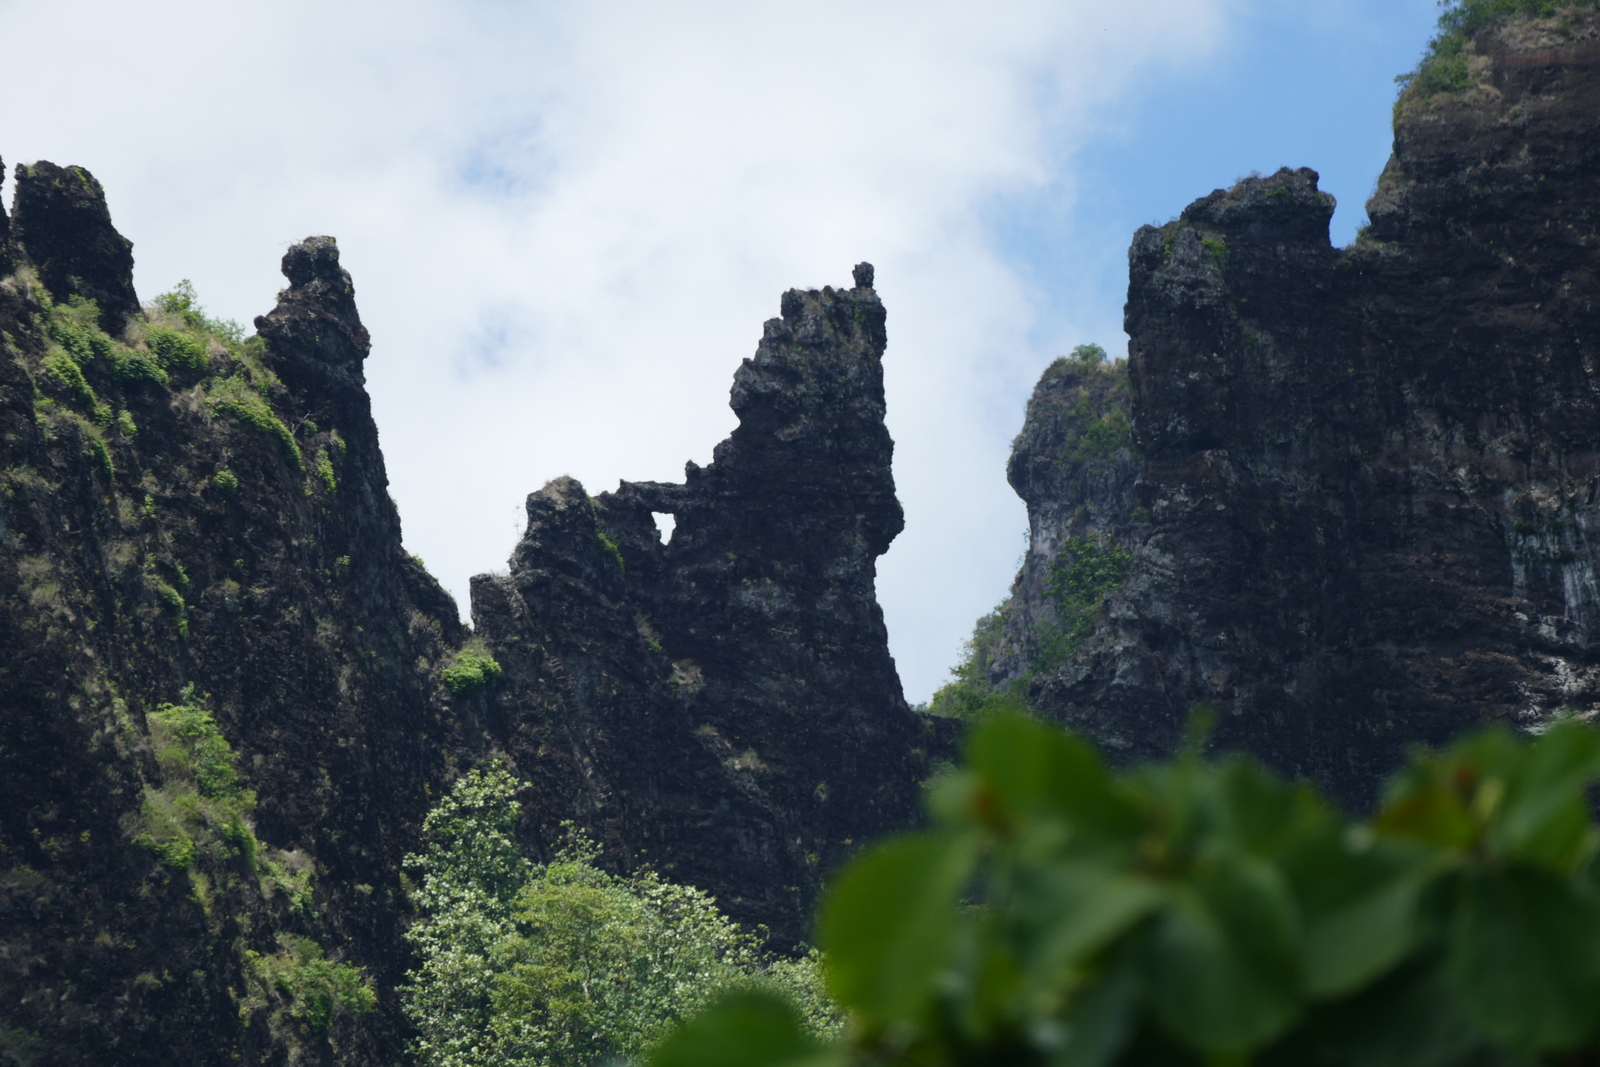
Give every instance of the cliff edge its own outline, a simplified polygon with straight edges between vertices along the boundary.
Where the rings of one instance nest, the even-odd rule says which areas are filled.
[[[1591,12],[1484,28],[1464,44],[1460,85],[1412,85],[1397,104],[1394,152],[1369,206],[1371,223],[1351,248],[1331,248],[1327,229],[1334,205],[1311,170],[1282,170],[1200,198],[1168,225],[1140,229],[1130,250],[1128,400],[1137,473],[1096,489],[1082,482],[1049,486],[1016,475],[1065,461],[1033,407],[1012,459],[1013,482],[1028,501],[1034,541],[1024,573],[1071,570],[1090,549],[1125,554],[1126,565],[1095,603],[1095,625],[1064,663],[1013,671],[1038,707],[1131,759],[1172,752],[1195,704],[1217,709],[1216,745],[1252,751],[1284,772],[1309,777],[1351,804],[1362,805],[1408,744],[1438,742],[1467,727],[1498,719],[1531,730],[1554,717],[1600,712],[1600,593],[1595,582],[1600,524],[1600,276],[1600,18]],[[1072,547],[1062,517],[1097,512],[1108,518]],[[1035,616],[1056,610],[1049,592],[1022,582],[1015,592]],[[1014,641],[1037,640],[1017,609]]]

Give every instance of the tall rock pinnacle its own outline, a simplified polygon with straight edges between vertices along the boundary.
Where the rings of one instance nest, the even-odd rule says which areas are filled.
[[[537,781],[540,764],[560,773],[620,857],[660,859],[673,878],[707,888],[738,918],[764,924],[790,944],[805,937],[810,906],[826,871],[870,837],[914,822],[925,761],[917,749],[920,728],[903,699],[874,590],[875,562],[904,524],[890,469],[893,445],[885,427],[882,376],[885,313],[862,263],[851,290],[788,291],[756,350],[736,371],[730,401],[741,422],[704,469],[689,463],[684,484],[629,483],[591,500],[577,483],[563,478],[528,499],[529,525],[507,577],[474,579],[473,620],[509,673],[494,714],[512,720],[519,768]],[[670,543],[662,544],[652,512],[676,517]]]
[[[57,301],[76,294],[99,302],[102,326],[114,334],[120,332],[128,316],[139,313],[139,302],[132,283],[132,243],[115,231],[101,185],[84,167],[60,167],[45,160],[31,165],[17,164],[12,238],[23,247],[45,286]]]

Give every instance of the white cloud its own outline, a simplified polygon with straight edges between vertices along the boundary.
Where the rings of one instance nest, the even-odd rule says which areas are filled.
[[[1005,195],[1064,180],[1058,169],[1104,105],[1139,80],[1205,55],[1216,43],[1228,0],[1064,0],[1004,3],[518,3],[511,0],[239,3],[54,0],[49,5],[0,4],[0,34],[42,46],[10,52],[6,157],[87,165],[106,185],[117,224],[136,244],[139,290],[145,297],[190,276],[213,311],[247,320],[271,306],[282,247],[312,232],[337,235],[375,345],[368,376],[408,544],[464,603],[468,575],[502,566],[520,526],[520,500],[550,477],[571,472],[597,493],[623,478],[680,479],[684,459],[704,461],[733,424],[726,389],[786,287],[848,284],[851,264],[871,259],[890,315],[886,369],[897,474],[909,526],[882,565],[879,587],[909,697],[922,698],[938,683],[974,619],[1002,595],[1015,563],[1024,511],[1003,480],[1004,461],[1032,379],[1050,354],[1029,347],[1036,300],[996,251],[984,218]]]

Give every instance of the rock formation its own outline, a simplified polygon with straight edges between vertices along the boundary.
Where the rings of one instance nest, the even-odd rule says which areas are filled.
[[[590,831],[613,869],[649,863],[793,946],[827,872],[867,838],[913,822],[928,749],[948,742],[904,705],[874,594],[875,563],[901,527],[883,415],[884,312],[864,263],[849,290],[789,291],[731,390],[739,428],[680,484],[626,483],[595,498],[565,477],[528,497],[528,526],[505,574],[474,579],[471,633],[442,589],[404,549],[363,378],[369,343],[333,239],[313,236],[284,255],[288,286],[248,340],[177,292],[142,309],[131,285],[132,254],[88,171],[41,162],[18,170],[15,206],[0,224],[0,1058],[48,1063],[401,1063],[406,1035],[394,989],[407,968],[404,862],[427,806],[463,767],[498,760],[524,781],[526,848],[546,854],[571,819]],[[1105,365],[1086,352],[1053,365],[1036,390],[1008,472],[1032,517],[1031,549],[985,666],[989,687],[1014,690],[1129,759],[1170,752],[1196,703],[1216,708],[1216,744],[1250,751],[1359,805],[1403,749],[1490,719],[1525,727],[1599,710],[1600,532],[1600,17],[1592,13],[1483,31],[1463,51],[1463,86],[1408,89],[1397,109],[1395,151],[1353,247],[1329,246],[1330,201],[1307,169],[1247,179],[1136,235],[1130,257],[1129,364]],[[294,984],[316,959],[369,976],[377,1010],[315,1013]],[[487,654],[503,669],[488,685],[452,692],[445,671]],[[653,515],[677,520],[664,543]]]
[[[1009,483],[1028,505],[1030,520],[1029,544],[1011,594],[990,624],[1000,627],[983,660],[981,683],[992,689],[1026,688],[1028,682],[1078,651],[1086,637],[1059,597],[1056,563],[1078,553],[1131,544],[1136,538],[1132,528],[1138,508],[1132,492],[1142,467],[1132,444],[1129,411],[1131,400],[1126,363],[1106,363],[1101,349],[1086,345],[1077,356],[1057,359],[1040,379],[1029,402],[1023,428],[1014,444],[1007,472]]]
[[[557,480],[528,498],[528,527],[505,576],[473,579],[474,628],[508,672],[491,701],[492,727],[529,778],[582,798],[578,808],[623,863],[654,858],[671,877],[711,891],[734,916],[768,926],[781,943],[803,940],[821,876],[864,840],[917,819],[917,782],[926,775],[919,724],[904,703],[874,592],[875,562],[904,524],[890,473],[891,443],[883,421],[884,308],[872,288],[872,267],[862,264],[851,290],[788,291],[757,349],[735,374],[731,403],[741,422],[705,469],[688,463],[685,484],[627,483],[593,500],[571,479]],[[676,517],[670,543],[663,544],[652,513]],[[552,814],[569,808],[552,795],[536,806]]]
[[[46,289],[59,300],[73,293],[95,300],[100,308],[102,325],[111,333],[119,333],[128,317],[138,313],[139,305],[132,283],[132,244],[114,229],[100,184],[84,167],[60,167],[43,160],[31,166],[18,165],[12,226],[16,241],[26,248],[28,258]]]
[[[213,1062],[233,1056],[269,1062],[306,1035],[245,975],[247,952],[273,959],[289,938],[310,937],[361,967],[385,990],[403,975],[401,861],[443,766],[454,723],[431,670],[458,646],[462,631],[449,597],[404,553],[361,377],[367,342],[331,240],[313,237],[284,257],[291,284],[259,326],[262,342],[192,348],[188,363],[159,364],[132,293],[130,244],[114,231],[98,186],[86,171],[43,163],[20,169],[12,252],[23,270],[1,282],[0,463],[0,793],[0,1011],[8,1041],[51,1062]],[[151,734],[150,717],[163,702],[204,705],[212,711],[258,801],[253,818],[263,861],[285,874],[275,882],[242,857],[239,833],[169,809],[178,783]],[[402,1039],[393,1008],[308,1038],[307,1048],[354,1062],[392,1061]]]
[[[1168,226],[1142,228],[1132,242],[1127,322],[1136,480],[1116,461],[1102,478],[1039,479],[1064,458],[1043,424],[1053,383],[1041,382],[1011,465],[1012,482],[1029,502],[1034,541],[1011,621],[1011,641],[1027,644],[1028,617],[1051,610],[1032,575],[1057,562],[1073,517],[1133,555],[1122,583],[1105,597],[1097,628],[1068,661],[1025,677],[1035,705],[1131,758],[1171,752],[1195,703],[1215,705],[1217,745],[1244,749],[1360,805],[1408,744],[1433,742],[1490,719],[1532,728],[1554,716],[1600,710],[1600,595],[1595,582],[1600,524],[1600,277],[1600,20],[1590,13],[1565,20],[1524,20],[1479,33],[1464,49],[1470,83],[1460,92],[1407,91],[1397,106],[1394,154],[1369,205],[1371,224],[1350,248],[1331,248],[1326,231],[1334,204],[1308,169],[1250,178],[1195,202]]]
[[[369,342],[332,238],[310,237],[283,256],[288,286],[251,336],[207,318],[181,290],[141,310],[131,285],[131,254],[88,171],[41,162],[19,170],[16,206],[0,233],[0,385],[0,1042],[0,1058],[49,1063],[402,1063],[406,1033],[395,989],[410,964],[403,865],[425,811],[463,766],[507,762],[525,782],[526,847],[548,851],[571,818],[595,835],[614,869],[652,862],[671,878],[714,891],[736,919],[768,925],[776,948],[802,941],[820,878],[864,838],[915,820],[920,732],[901,695],[873,591],[874,562],[900,528],[880,387],[885,315],[864,265],[850,291],[791,292],[734,386],[741,427],[684,486],[627,485],[594,501],[567,478],[534,495],[510,576],[474,582],[475,638],[461,626],[452,600],[405,550],[363,381]],[[298,984],[316,958],[364,972],[376,992],[376,1012],[326,1011]],[[452,693],[442,680],[470,640],[501,658],[502,679],[474,693]],[[679,516],[672,544],[660,544],[651,511]]]

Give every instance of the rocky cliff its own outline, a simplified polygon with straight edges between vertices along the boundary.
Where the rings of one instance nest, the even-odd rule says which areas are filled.
[[[489,714],[520,768],[571,798],[619,859],[653,858],[669,876],[713,892],[735,916],[768,926],[782,943],[803,940],[822,875],[863,841],[917,819],[917,784],[927,773],[919,724],[904,702],[874,591],[875,562],[904,524],[890,473],[892,445],[885,427],[881,364],[886,312],[872,288],[872,267],[862,263],[849,290],[788,291],[756,350],[736,372],[730,401],[740,423],[704,469],[689,462],[683,484],[628,483],[592,499],[571,479],[558,480],[528,498],[528,527],[505,576],[478,576],[472,586],[474,628],[508,673],[489,701]],[[653,515],[675,517],[671,539],[664,545]],[[554,796],[537,805],[543,811],[571,810]]]
[[[463,766],[499,760],[524,779],[528,851],[548,850],[568,818],[591,830],[615,869],[651,861],[675,879],[713,890],[737,919],[768,924],[778,945],[796,943],[823,872],[866,836],[911,822],[922,767],[917,724],[902,700],[873,593],[874,561],[899,529],[880,385],[885,316],[863,265],[851,290],[791,293],[734,385],[740,428],[683,486],[628,485],[594,500],[566,479],[529,498],[529,526],[507,576],[474,582],[475,635],[461,626],[452,600],[404,549],[363,378],[370,347],[333,239],[315,236],[288,249],[282,267],[289,284],[249,339],[235,324],[210,320],[184,287],[141,307],[131,284],[132,247],[113,227],[103,191],[88,170],[42,163],[17,168],[13,213],[0,212],[0,824],[0,1058],[23,1063],[403,1063],[406,1034],[394,989],[407,968],[404,862],[429,803]],[[496,681],[461,683],[488,650],[504,668]],[[660,544],[651,511],[679,517],[672,543]]]
[[[1309,169],[1251,178],[1194,202],[1171,224],[1140,229],[1130,249],[1128,394],[1068,412],[1056,398],[1091,371],[1061,365],[1040,382],[1011,463],[1011,482],[1029,503],[1033,542],[1008,615],[1008,641],[1026,648],[1048,635],[1065,587],[1059,577],[1111,555],[1092,626],[1062,662],[1000,663],[990,684],[1022,684],[1036,706],[1131,758],[1171,752],[1193,705],[1215,706],[1217,745],[1246,749],[1359,805],[1408,744],[1433,742],[1490,719],[1525,727],[1600,709],[1600,594],[1595,583],[1600,515],[1600,21],[1592,12],[1488,27],[1464,43],[1457,80],[1418,79],[1397,104],[1394,153],[1369,206],[1370,224],[1352,247],[1333,249],[1327,235],[1333,203]],[[1121,405],[1132,418],[1130,448],[1103,456],[1097,473],[1064,451],[1055,422],[1079,429]]]
[[[453,718],[430,671],[459,645],[461,628],[449,598],[404,552],[361,375],[368,344],[332,240],[313,237],[284,256],[290,284],[249,343],[176,302],[146,317],[133,297],[130,244],[113,230],[99,185],[85,169],[19,166],[8,278],[0,282],[0,420],[0,587],[0,987],[6,1050],[23,1062],[204,1062],[298,1058],[384,1062],[400,1047],[395,1012],[310,1020],[288,991],[314,956],[359,964],[383,991],[402,976],[400,862],[443,766]],[[233,751],[241,782],[221,781],[227,764],[203,759],[217,733]],[[183,720],[164,705],[209,712]]]

